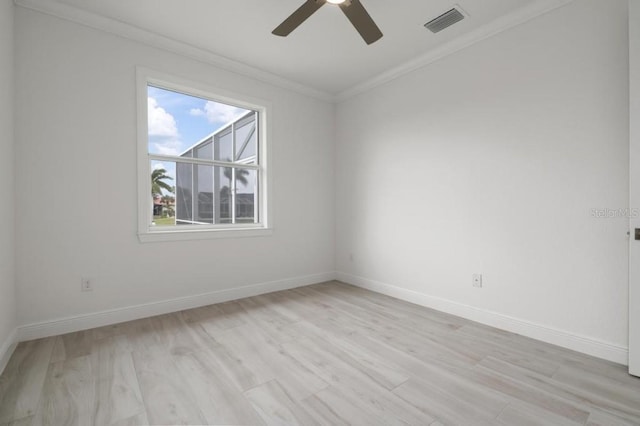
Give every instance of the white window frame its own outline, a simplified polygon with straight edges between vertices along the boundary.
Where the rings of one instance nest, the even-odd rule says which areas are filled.
[[[141,242],[152,242],[264,236],[272,234],[272,222],[270,203],[270,182],[268,170],[270,129],[269,113],[271,106],[269,102],[255,98],[202,84],[142,67],[136,67],[137,89],[137,165],[138,187],[138,237]],[[148,85],[231,105],[258,112],[257,129],[258,133],[257,144],[258,165],[255,169],[258,175],[258,219],[256,224],[207,224],[164,226],[160,227],[152,225],[151,180],[151,161],[163,161],[162,156],[149,153],[148,132]],[[192,163],[202,163],[208,165],[221,165],[219,161],[197,160]],[[171,157],[165,157],[164,161],[176,161]]]

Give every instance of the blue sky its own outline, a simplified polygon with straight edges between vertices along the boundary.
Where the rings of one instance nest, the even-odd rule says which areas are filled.
[[[148,86],[148,136],[150,153],[169,155],[179,155],[203,138],[247,112],[247,110],[228,105],[159,88]],[[175,177],[175,163],[153,161],[152,168],[165,168],[170,176]]]

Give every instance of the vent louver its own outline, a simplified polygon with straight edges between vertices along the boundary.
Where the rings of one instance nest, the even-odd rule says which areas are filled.
[[[465,16],[457,9],[453,8],[445,13],[430,21],[423,25],[432,32],[437,33],[454,24],[464,19]]]

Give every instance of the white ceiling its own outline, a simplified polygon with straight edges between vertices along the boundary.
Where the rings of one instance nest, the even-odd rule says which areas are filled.
[[[392,69],[425,55],[443,45],[498,22],[502,22],[537,3],[549,3],[549,0],[361,0],[384,34],[384,38],[368,47],[338,7],[327,4],[285,39],[270,34],[277,25],[302,4],[303,0],[57,0],[55,1],[174,39],[332,95],[337,95]],[[424,28],[423,24],[453,7],[456,3],[470,16],[457,24],[437,34],[433,34]]]

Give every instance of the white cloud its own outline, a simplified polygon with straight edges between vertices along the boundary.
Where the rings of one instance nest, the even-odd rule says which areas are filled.
[[[153,145],[152,152],[165,155],[179,155],[182,145],[176,123],[175,118],[163,108],[159,106],[156,99],[152,97],[148,97],[148,131],[150,144]]]
[[[196,108],[190,110],[190,114],[194,116],[205,116],[211,124],[212,123],[225,124],[234,121],[247,112],[247,110],[233,106],[210,101],[206,102],[204,109]]]
[[[148,96],[148,127],[150,136],[171,137],[178,137],[178,131],[174,117],[163,108],[158,106],[156,99]]]
[[[179,156],[182,152],[182,145],[180,141],[170,140],[171,141],[164,140],[166,141],[151,141],[155,148],[152,152],[156,154],[164,155]]]

